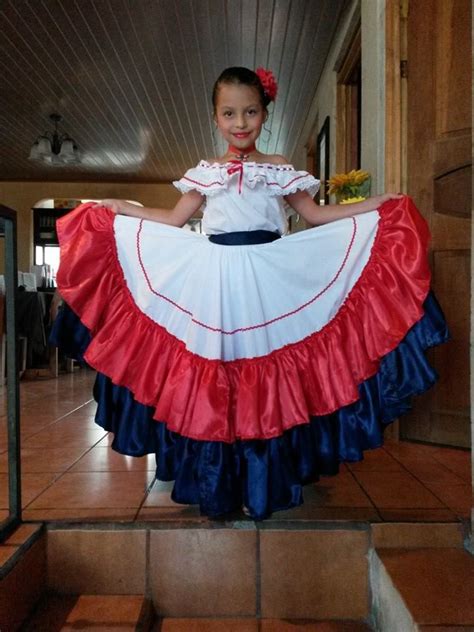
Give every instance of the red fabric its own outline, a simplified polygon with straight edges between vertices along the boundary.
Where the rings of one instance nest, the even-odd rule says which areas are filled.
[[[239,173],[239,182],[238,186],[239,194],[243,193],[242,192],[243,174],[243,160],[230,160],[231,166],[227,167],[227,172],[230,176],[234,173]]]
[[[422,305],[429,289],[430,275],[427,259],[429,233],[426,223],[408,197],[387,202],[380,210],[381,219],[369,262],[337,315],[321,331],[263,357],[225,362],[201,358],[187,350],[184,344],[143,314],[135,304],[126,285],[117,256],[113,230],[114,214],[106,208],[91,204],[84,204],[57,222],[61,248],[61,264],[57,279],[61,295],[91,331],[93,338],[85,357],[90,365],[132,391],[137,401],[155,407],[155,419],[166,422],[169,429],[184,436],[200,440],[232,442],[238,439],[266,439],[280,435],[289,428],[307,422],[310,416],[328,414],[358,399],[357,385],[378,371],[379,360],[398,345],[409,329],[423,315]]]
[[[248,157],[252,152],[256,151],[256,146],[254,142],[253,144],[246,148],[245,147],[245,152],[238,148],[237,148],[231,144],[228,147],[228,152],[232,153],[239,157],[243,156],[244,157]]]

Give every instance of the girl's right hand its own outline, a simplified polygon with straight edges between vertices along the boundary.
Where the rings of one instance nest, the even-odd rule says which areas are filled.
[[[140,207],[137,205],[132,204],[124,200],[112,199],[105,199],[100,202],[100,206],[104,206],[112,210],[116,214],[131,215],[135,215]]]

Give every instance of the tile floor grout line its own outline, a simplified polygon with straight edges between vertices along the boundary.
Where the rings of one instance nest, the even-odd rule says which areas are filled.
[[[149,495],[156,481],[159,481],[156,477],[156,472],[153,478],[150,483],[146,487],[144,495],[138,507],[135,515],[132,521],[132,522],[136,522],[138,519],[139,514],[143,507],[145,502]]]
[[[384,521],[379,511],[379,509],[375,502],[359,481],[355,472],[353,472],[350,468],[346,468],[350,473],[354,479],[361,490],[370,502],[378,517],[383,523]]]
[[[444,508],[448,510],[455,515],[456,518],[459,519],[459,512],[451,507],[441,498],[433,491],[429,488],[426,485],[418,476],[408,469],[408,468],[403,462],[396,458],[396,456],[392,455],[395,460],[401,465],[403,469],[407,472],[418,482],[432,495],[442,504]],[[444,464],[437,461],[442,465]]]

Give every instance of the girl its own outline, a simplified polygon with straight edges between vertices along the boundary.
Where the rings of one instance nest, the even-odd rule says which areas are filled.
[[[255,147],[277,87],[270,72],[237,67],[224,70],[213,89],[214,121],[229,147],[225,155],[214,161],[203,160],[174,184],[183,194],[173,210],[144,208],[115,199],[81,206],[60,221],[61,264],[57,279],[60,292],[73,311],[63,310],[56,329],[56,340],[68,342],[98,373],[95,389],[98,423],[114,434],[113,448],[127,455],[157,454],[157,479],[175,481],[172,497],[178,503],[198,504],[203,514],[217,516],[242,507],[255,520],[302,503],[302,485],[338,471],[339,462],[361,460],[365,449],[381,446],[384,427],[409,407],[410,396],[431,387],[436,377],[422,352],[448,337],[443,317],[429,290],[427,259],[428,229],[408,197],[388,193],[353,205],[319,207],[312,201],[320,183],[307,172],[295,170],[283,156],[261,154]],[[316,228],[279,239],[285,233],[288,205]],[[203,227],[209,238],[179,229],[202,206],[204,210]]]

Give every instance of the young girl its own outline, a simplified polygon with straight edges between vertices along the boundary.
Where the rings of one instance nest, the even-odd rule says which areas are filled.
[[[203,160],[174,184],[183,194],[173,210],[145,208],[115,199],[81,206],[60,221],[61,265],[57,276],[59,289],[72,311],[63,310],[55,335],[98,371],[95,392],[98,424],[114,433],[113,448],[130,456],[156,452],[158,480],[176,480],[171,498],[179,503],[199,504],[202,513],[215,517],[242,507],[255,520],[302,503],[302,485],[338,471],[340,462],[362,460],[364,450],[382,445],[384,427],[409,408],[410,397],[427,389],[437,379],[422,352],[448,337],[443,317],[429,289],[426,224],[407,197],[389,193],[353,205],[319,207],[312,201],[320,183],[308,172],[295,170],[283,156],[261,154],[255,145],[268,115],[267,106],[276,95],[276,85],[270,72],[236,67],[225,70],[214,84],[213,99],[215,125],[229,146],[225,155],[214,161]],[[286,231],[288,206],[316,227],[279,239]],[[179,229],[202,206],[204,236]]]

